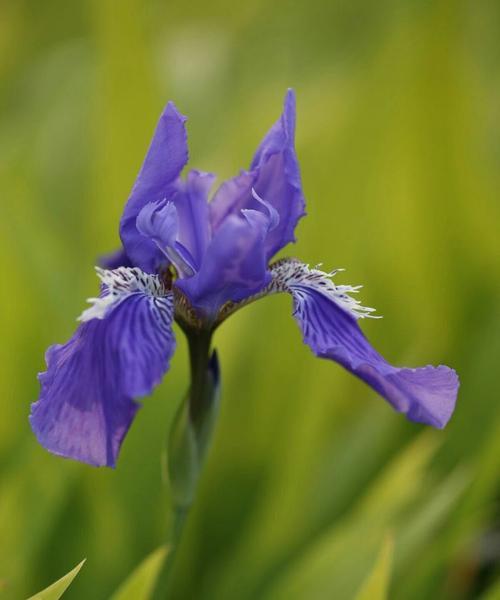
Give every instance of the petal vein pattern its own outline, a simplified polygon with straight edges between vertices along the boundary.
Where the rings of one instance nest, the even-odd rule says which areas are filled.
[[[169,367],[170,359],[175,349],[175,340],[172,329],[173,311],[173,297],[157,277],[148,275],[138,269],[120,268],[114,271],[97,270],[104,285],[101,297],[92,300],[93,304],[82,316],[82,323],[67,344],[50,346],[46,354],[47,370],[40,374],[41,392],[38,402],[33,404],[30,419],[31,425],[41,444],[53,453],[98,466],[114,466],[123,440],[139,407],[135,399],[149,394],[160,381]]]
[[[83,322],[96,318],[101,319],[105,318],[108,313],[131,294],[137,293],[153,297],[166,297],[169,295],[162,282],[158,276],[145,273],[137,268],[131,268],[123,267],[113,270],[106,270],[96,266],[95,270],[104,287],[101,296],[97,298],[89,298],[87,301],[93,305],[85,310],[77,319]]]
[[[366,318],[382,318],[372,314],[376,309],[362,306],[361,302],[350,295],[358,292],[363,286],[339,285],[334,284],[331,278],[344,269],[336,269],[327,273],[316,268],[312,268],[296,259],[284,259],[275,263],[271,270],[272,279],[266,290],[268,294],[280,292],[293,292],[294,298],[304,294],[309,288],[326,296],[355,319]],[[296,303],[296,310],[301,310],[301,303]]]
[[[335,361],[369,385],[392,405],[394,409],[405,414],[410,420],[440,428],[445,426],[454,410],[459,384],[458,378],[454,370],[442,365],[437,367],[429,366],[421,368],[402,368],[391,365],[372,347],[357,324],[358,319],[369,316],[373,309],[364,307],[349,295],[360,288],[349,286],[335,286],[330,279],[331,275],[309,267],[295,260],[284,260],[276,264],[272,270],[273,279],[267,288],[267,293],[287,291],[292,295],[294,304],[294,316],[302,332],[304,341],[317,356]]]

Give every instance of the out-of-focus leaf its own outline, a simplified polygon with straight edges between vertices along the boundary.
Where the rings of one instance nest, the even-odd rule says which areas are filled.
[[[500,600],[500,576],[493,585],[481,596],[480,600]]]
[[[64,510],[75,481],[76,472],[69,462],[58,465],[50,463],[50,457],[43,451],[30,453],[27,447],[11,454],[9,462],[2,465],[1,478],[0,511],[0,528],[2,540],[0,547],[0,578],[5,581],[11,595],[16,598],[26,597],[35,589],[40,589],[47,580],[43,578],[46,569],[41,568],[36,578],[30,579],[26,574],[33,576],[37,558],[43,553]],[[65,569],[66,564],[62,562],[58,569],[54,569],[50,573],[58,573]]]
[[[424,590],[429,589],[428,573],[424,566],[428,558],[427,554],[434,552],[438,555],[445,557],[449,551],[443,544],[443,540],[440,535],[445,523],[456,519],[456,512],[452,513],[470,482],[470,471],[464,467],[460,467],[450,474],[448,478],[443,482],[430,488],[424,503],[405,518],[404,526],[402,526],[396,539],[394,574],[395,584],[392,589],[396,597],[403,596],[409,600],[417,600],[421,598]],[[419,580],[419,574],[427,578],[427,586],[423,585]],[[434,590],[430,597],[441,596],[441,592]],[[420,566],[415,573],[415,564]],[[449,519],[450,513],[454,514],[453,518]]]
[[[143,560],[143,561],[125,581],[113,595],[110,600],[149,600],[160,569],[169,551],[168,547],[160,547]]]
[[[426,595],[433,596],[438,595],[443,583],[437,574],[451,564],[457,561],[476,539],[478,531],[483,531],[488,528],[488,520],[493,518],[500,466],[500,418],[490,418],[491,422],[488,437],[483,437],[479,445],[476,435],[476,447],[474,451],[477,458],[470,457],[471,463],[467,473],[462,470],[449,477],[442,487],[453,487],[452,478],[460,485],[458,479],[465,476],[472,479],[459,504],[454,510],[453,516],[442,536],[435,537],[432,544],[420,558],[418,569],[408,568],[402,577],[398,574],[397,579],[401,584],[405,597],[409,600],[418,600]],[[416,535],[421,537],[424,543],[430,537],[415,523],[413,530]],[[452,598],[459,592],[461,584],[449,582],[450,594]],[[483,382],[489,375],[490,364],[484,363]],[[399,549],[397,555],[397,563],[405,561]],[[439,502],[440,491],[436,490],[434,500]],[[476,360],[482,361],[483,357],[480,353]],[[430,527],[431,535],[435,534]]]
[[[470,475],[467,469],[461,467],[454,472],[441,484],[430,490],[429,497],[421,507],[408,517],[408,522],[397,541],[396,564],[412,565],[420,550],[438,529],[462,495],[470,481]]]
[[[266,599],[271,600],[296,600],[321,598],[333,596],[338,600],[350,600],[363,577],[375,560],[380,541],[387,529],[395,526],[398,518],[418,496],[423,486],[427,467],[438,445],[436,435],[427,431],[414,441],[391,462],[353,510],[316,541],[294,562],[290,562],[285,571],[272,585]]]
[[[54,583],[45,589],[31,597],[27,600],[59,600],[70,585],[79,572],[85,561],[84,558],[77,566],[64,576]]]
[[[371,572],[363,584],[360,590],[356,596],[355,600],[387,600],[392,564],[394,548],[394,541],[392,537],[388,535],[384,540],[375,564]]]
[[[420,492],[422,481],[425,476],[426,469],[439,444],[439,438],[432,430],[426,430],[423,434],[410,444],[390,464],[381,474],[361,501],[359,511],[364,517],[369,519],[372,523],[376,521],[382,522],[408,503],[415,496]]]

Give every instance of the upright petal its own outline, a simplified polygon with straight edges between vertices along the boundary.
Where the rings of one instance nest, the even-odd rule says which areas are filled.
[[[275,228],[269,231],[264,243],[266,257],[268,261],[273,255],[290,242],[295,241],[294,231],[298,221],[305,213],[305,203],[302,187],[299,167],[294,145],[295,129],[295,96],[293,91],[289,90],[285,98],[283,113],[262,141],[254,157],[249,171],[244,171],[236,177],[222,184],[210,205],[210,217],[213,230],[216,231],[230,215],[238,214],[240,210],[247,208],[258,209],[258,203],[252,193],[252,187],[256,190],[257,194],[275,208],[279,216],[279,222]]]
[[[146,204],[139,213],[136,220],[136,227],[141,234],[150,238],[173,264],[176,268],[181,278],[191,276],[199,268],[210,239],[210,231],[208,217],[208,192],[215,178],[212,174],[191,170],[186,181],[178,180],[175,185],[176,191],[172,196],[170,202],[164,199],[159,201]]]
[[[188,250],[194,261],[195,270],[199,269],[210,240],[210,233],[208,195],[215,179],[215,174],[192,170],[187,175],[186,181],[179,182],[178,192],[172,199],[177,211],[179,224],[178,241]]]
[[[454,410],[459,384],[455,371],[445,366],[417,368],[400,368],[390,365],[369,343],[356,322],[358,318],[369,315],[370,309],[366,309],[348,295],[358,290],[349,286],[335,286],[328,275],[294,260],[279,261],[272,270],[273,278],[269,291],[286,291],[292,294],[294,305],[294,316],[301,329],[304,340],[317,356],[334,360],[367,383],[387,400],[397,411],[405,414],[410,420],[442,428],[446,425]]]
[[[190,300],[191,304],[197,308],[208,318],[214,318],[221,307],[228,301],[236,302],[256,293],[264,287],[270,280],[263,243],[269,227],[269,217],[259,211],[249,210],[240,215],[230,215],[225,221],[212,240],[206,252],[199,271],[191,278],[179,280],[175,283]]]
[[[120,268],[114,271],[97,271],[104,285],[104,293],[79,317],[83,322],[67,344],[50,346],[46,356],[47,370],[40,374],[41,390],[39,400],[33,404],[30,419],[31,425],[40,443],[53,453],[98,466],[114,466],[123,440],[139,407],[133,399],[149,394],[168,369],[170,359],[176,346],[172,330],[173,308],[172,294],[165,289],[157,277],[148,275],[138,269]]]
[[[139,233],[136,227],[136,219],[140,211],[147,203],[167,199],[176,191],[174,185],[188,159],[187,138],[185,125],[186,117],[180,114],[173,103],[169,101],[161,116],[150,146],[123,213],[120,224],[120,235],[126,252],[133,263],[144,271],[153,272],[157,269],[158,263],[165,259],[155,244],[150,240]]]

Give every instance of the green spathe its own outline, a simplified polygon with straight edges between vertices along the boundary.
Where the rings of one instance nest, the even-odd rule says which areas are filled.
[[[171,485],[173,504],[177,510],[186,510],[192,503],[202,467],[207,451],[217,416],[219,404],[219,371],[217,353],[213,352],[209,360],[203,360],[203,354],[197,359],[198,340],[191,340],[190,344],[196,347],[191,351],[192,363],[192,385],[186,397],[181,404],[174,420],[168,442],[168,477]],[[201,353],[207,344],[202,343],[203,347],[199,349]]]

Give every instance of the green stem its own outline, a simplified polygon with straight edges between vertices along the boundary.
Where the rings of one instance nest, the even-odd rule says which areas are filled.
[[[209,362],[212,333],[207,331],[202,331],[195,334],[188,335],[188,341],[190,362],[191,384],[189,398],[189,407],[191,422],[198,428],[205,412],[207,376],[208,362]]]
[[[188,509],[176,508],[172,508],[172,519],[171,528],[167,545],[167,552],[160,571],[158,575],[154,591],[150,600],[166,600],[170,578],[182,531],[188,513]]]
[[[212,408],[206,404],[213,402],[213,392],[210,388],[209,362],[212,333],[205,331],[186,331],[189,349],[191,381],[188,397],[189,420],[196,434],[200,453],[198,457],[201,465],[207,440],[211,429],[209,420],[207,432],[207,412]],[[166,600],[173,565],[182,533],[189,511],[191,504],[186,502],[181,505],[173,503],[172,509],[171,528],[168,543],[169,549],[159,574],[153,595],[151,600]]]

